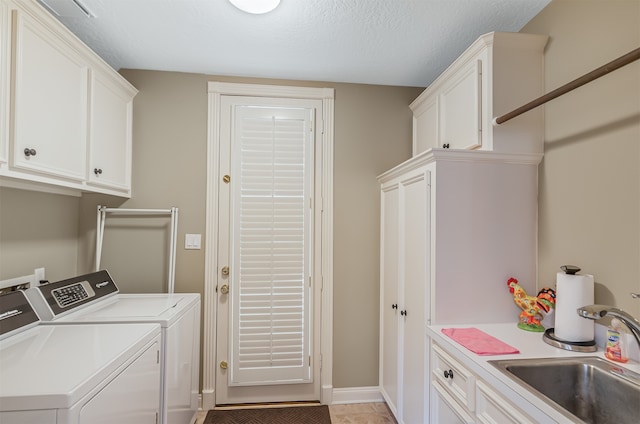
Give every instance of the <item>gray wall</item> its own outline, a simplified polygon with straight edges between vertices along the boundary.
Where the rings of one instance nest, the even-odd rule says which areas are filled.
[[[35,268],[45,267],[48,279],[56,280],[71,276],[76,272],[78,259],[79,215],[80,198],[76,197],[57,195],[4,187],[0,187],[0,279],[6,279],[33,274]]]
[[[539,170],[539,286],[554,284],[560,266],[567,263],[580,266],[585,272],[594,275],[596,283],[596,299],[597,303],[614,304],[640,317],[640,300],[633,300],[628,293],[640,291],[640,61],[637,61],[552,101],[545,106],[545,155]],[[546,92],[550,91],[635,49],[640,46],[640,2],[636,0],[581,0],[554,0],[521,31],[548,34],[550,39],[545,52]]]

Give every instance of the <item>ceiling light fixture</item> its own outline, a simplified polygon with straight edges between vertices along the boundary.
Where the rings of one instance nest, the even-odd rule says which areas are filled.
[[[229,0],[234,6],[243,11],[248,13],[255,14],[264,14],[272,11],[280,4],[280,0]]]

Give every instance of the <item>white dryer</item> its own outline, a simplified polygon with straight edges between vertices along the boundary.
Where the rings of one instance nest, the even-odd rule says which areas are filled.
[[[199,384],[200,326],[200,295],[191,293],[159,294],[120,294],[117,286],[107,271],[101,271],[31,288],[26,293],[45,324],[61,325],[66,324],[83,324],[116,323],[124,325],[144,323],[158,323],[161,328],[161,389],[160,394],[161,424],[191,424],[195,422],[198,406]]]
[[[90,424],[125,423],[129,424],[154,423],[159,419],[160,347],[160,326],[156,324],[139,324],[126,327],[114,324],[86,325],[43,325],[21,290],[0,296],[0,422],[8,424]]]

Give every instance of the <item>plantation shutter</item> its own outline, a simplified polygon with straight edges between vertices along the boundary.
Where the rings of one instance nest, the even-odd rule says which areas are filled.
[[[232,359],[229,386],[272,384],[308,383],[312,380],[310,363],[311,331],[310,325],[311,225],[312,174],[312,113],[309,109],[235,106],[233,114],[231,204],[231,222],[232,226],[230,292],[231,310],[230,355]]]

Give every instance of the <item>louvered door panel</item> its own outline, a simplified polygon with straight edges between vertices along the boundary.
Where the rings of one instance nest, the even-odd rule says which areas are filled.
[[[311,381],[309,324],[311,215],[312,183],[310,168],[312,161],[311,136],[311,112],[305,109],[269,108],[237,106],[234,113],[234,137],[232,172],[233,177],[231,223],[233,228],[231,289],[232,323],[230,346],[232,360],[230,385],[289,384],[297,382],[304,383]]]

